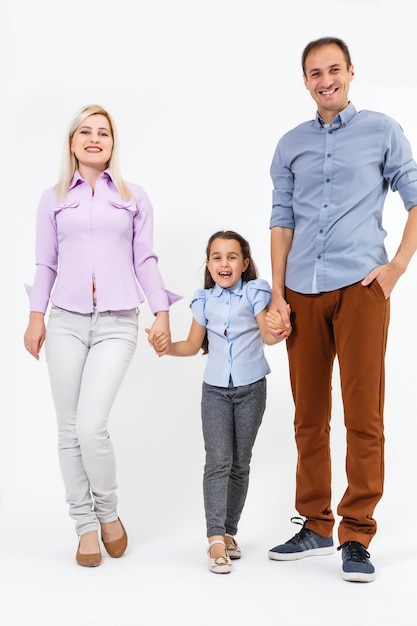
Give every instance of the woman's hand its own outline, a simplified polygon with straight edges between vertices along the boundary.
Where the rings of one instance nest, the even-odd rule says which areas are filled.
[[[168,345],[170,341],[170,339],[168,335],[164,333],[154,333],[153,336],[152,345],[155,351],[159,356],[163,356]],[[145,331],[150,335],[151,329],[145,327]]]
[[[148,328],[145,329],[148,335],[148,342],[155,350],[160,357],[168,353],[171,346],[171,337],[169,323],[169,315],[168,311],[161,311],[156,314],[155,319],[150,329]],[[160,350],[156,349],[155,345],[162,346],[164,347]],[[156,340],[158,344],[154,344]]]
[[[46,330],[44,319],[44,314],[39,312],[30,312],[30,320],[24,336],[24,345],[26,349],[35,359],[39,360],[39,354],[45,340]]]

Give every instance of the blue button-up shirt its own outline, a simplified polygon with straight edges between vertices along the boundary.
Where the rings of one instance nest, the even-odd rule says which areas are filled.
[[[331,291],[362,280],[372,269],[388,262],[384,241],[387,234],[382,225],[383,205],[389,188],[398,191],[407,211],[417,204],[417,164],[413,158],[410,145],[398,123],[384,114],[371,111],[357,111],[351,103],[333,119],[333,125],[325,124],[318,115],[311,121],[301,124],[284,135],[278,143],[271,166],[271,176],[274,184],[272,213],[269,227],[279,226],[295,230],[292,245],[287,261],[286,285],[293,290],[305,294]]]
[[[197,290],[190,305],[194,319],[201,325],[207,328],[209,347],[208,358],[204,374],[204,381],[209,384],[221,387],[228,387],[231,376],[234,386],[241,386],[258,381],[271,371],[264,354],[263,343],[256,318],[259,313],[269,305],[271,297],[270,285],[264,279],[256,279],[247,282],[239,281],[230,289],[223,289],[216,284],[213,288]]]

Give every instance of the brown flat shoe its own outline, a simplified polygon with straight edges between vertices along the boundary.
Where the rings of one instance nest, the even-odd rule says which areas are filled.
[[[122,529],[122,536],[118,539],[112,541],[106,542],[104,541],[103,536],[101,537],[105,548],[107,552],[110,556],[114,558],[118,558],[122,556],[125,552],[127,547],[128,539],[127,534],[123,525],[119,517],[119,521]]]
[[[78,546],[76,557],[76,561],[80,566],[89,567],[95,567],[100,565],[102,558],[101,552],[89,554],[80,553],[80,547]]]

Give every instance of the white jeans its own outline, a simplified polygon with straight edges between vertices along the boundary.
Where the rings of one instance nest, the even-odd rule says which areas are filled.
[[[81,314],[67,311],[53,306],[48,319],[45,348],[51,387],[57,416],[59,457],[70,515],[76,522],[76,530],[79,535],[99,528],[99,522],[111,522],[118,518],[117,508],[115,458],[108,430],[109,413],[136,348],[138,331],[138,313],[136,309],[123,311],[109,311],[101,313]]]

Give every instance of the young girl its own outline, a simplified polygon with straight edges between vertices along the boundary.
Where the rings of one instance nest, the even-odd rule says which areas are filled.
[[[268,282],[258,278],[248,242],[234,231],[221,231],[213,234],[209,240],[206,253],[205,288],[197,290],[191,303],[193,318],[188,337],[185,341],[173,342],[167,352],[169,337],[163,333],[155,333],[153,345],[157,353],[178,356],[193,356],[201,349],[208,357],[203,380],[201,408],[206,457],[203,485],[208,543],[208,565],[211,572],[222,574],[231,572],[231,559],[240,559],[241,551],[234,538],[248,490],[250,460],[255,439],[264,413],[266,401],[266,375],[271,372],[263,351],[263,343],[271,345],[283,340],[289,335],[290,329],[282,326],[281,316],[277,313],[269,313],[268,326],[266,318],[271,292]],[[267,326],[283,329],[279,337],[273,337]]]

